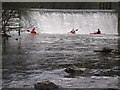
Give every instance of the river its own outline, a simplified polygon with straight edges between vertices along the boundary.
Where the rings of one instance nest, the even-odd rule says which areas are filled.
[[[94,50],[100,50],[104,48],[105,47],[116,49],[120,46],[118,42],[120,39],[120,37],[116,35],[109,35],[111,34],[104,35],[100,35],[78,34],[74,35],[66,34],[46,34],[32,35],[28,33],[27,33],[22,32],[20,37],[16,34],[12,34],[12,37],[11,37],[7,39],[3,38],[2,53],[2,71],[3,69],[2,77],[3,81],[2,84],[3,88],[33,88],[34,84],[38,82],[38,81],[49,80],[64,88],[118,88],[118,79],[120,74],[119,71],[119,65],[120,55],[115,53],[108,53],[94,52]],[[68,67],[71,66],[74,65],[83,68],[89,68],[90,72],[80,75],[71,75],[67,73],[63,70]]]

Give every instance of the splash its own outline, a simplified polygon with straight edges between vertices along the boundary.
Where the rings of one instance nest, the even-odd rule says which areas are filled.
[[[117,17],[117,13],[113,10],[80,10],[68,10],[58,9],[60,10],[52,9],[35,9],[27,11],[28,15],[22,17],[22,23],[21,25],[25,28],[30,28],[34,27],[41,33],[59,34],[66,34],[72,30],[77,28],[78,29],[77,34],[88,34],[92,32],[97,31],[97,29],[99,29],[103,32],[101,33],[110,34],[118,34],[117,29],[118,21],[117,23],[118,18]]]

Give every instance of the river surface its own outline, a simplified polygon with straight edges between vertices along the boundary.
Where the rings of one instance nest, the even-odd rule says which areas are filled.
[[[3,38],[2,53],[2,71],[3,69],[2,84],[3,88],[33,88],[34,84],[40,81],[47,80],[49,80],[65,88],[118,88],[118,79],[120,75],[119,71],[119,67],[120,55],[116,53],[108,53],[94,52],[94,50],[100,50],[104,48],[105,47],[113,48],[114,49],[118,49],[119,45],[120,37],[116,35],[84,35],[76,34],[78,35],[60,34],[46,34],[32,35],[28,33],[21,33],[21,34],[20,38],[17,34],[10,34],[13,36],[7,39]],[[64,70],[68,67],[74,65],[81,68],[89,68],[90,70],[89,72],[79,75],[71,75],[65,72]]]

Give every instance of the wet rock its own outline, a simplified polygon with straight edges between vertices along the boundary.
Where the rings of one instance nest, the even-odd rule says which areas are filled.
[[[112,53],[117,52],[119,51],[116,49],[114,49],[110,52],[114,52]]]
[[[114,49],[106,47],[105,47],[101,50],[94,50],[94,52],[98,52],[109,53],[116,54],[120,54],[120,51],[118,49]]]
[[[65,69],[65,72],[72,74],[80,74],[84,73],[87,69],[88,68],[81,68],[74,66],[70,67],[69,67]]]
[[[53,82],[47,81],[41,81],[43,82],[38,82],[38,83],[34,85],[35,90],[58,90],[59,88],[59,86],[54,84]]]
[[[118,49],[114,49],[110,52],[113,53],[120,54],[120,51]]]
[[[118,71],[117,67],[113,67],[115,68],[105,69],[92,69],[90,73],[91,76],[119,76],[120,74],[119,73],[119,69]]]
[[[94,50],[94,52],[112,52],[113,49],[106,47],[105,47],[101,50]]]
[[[115,70],[119,71],[120,69],[120,67],[118,66],[116,66],[112,68],[111,70],[115,71],[113,70]]]
[[[94,69],[92,70],[91,70],[90,74],[93,76],[99,76],[103,75],[103,69]]]

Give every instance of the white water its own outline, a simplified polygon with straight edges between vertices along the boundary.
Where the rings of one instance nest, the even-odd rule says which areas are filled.
[[[27,16],[23,16],[22,19],[21,25],[26,29],[33,29],[31,28],[36,27],[36,30],[41,33],[61,34],[67,34],[70,30],[78,28],[77,34],[88,34],[92,32],[97,31],[97,29],[99,29],[103,32],[101,33],[110,34],[118,34],[117,30],[117,26],[118,22],[117,13],[114,12],[116,11],[111,10],[107,11],[93,10],[53,10],[55,9],[48,10],[42,9],[38,9],[36,10],[32,10],[28,11],[28,15]]]

